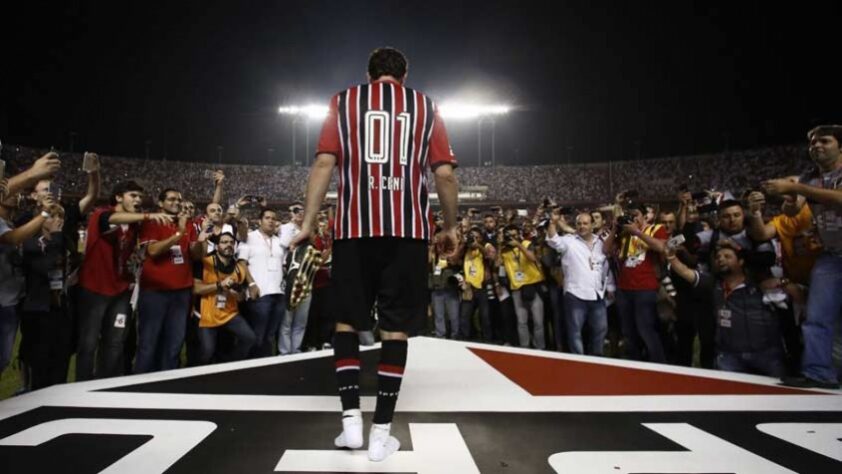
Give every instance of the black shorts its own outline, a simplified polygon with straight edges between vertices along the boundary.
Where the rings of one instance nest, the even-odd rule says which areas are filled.
[[[413,334],[423,327],[426,321],[427,289],[428,273],[427,269],[428,245],[426,241],[413,239],[383,237],[336,240],[333,246],[330,292],[331,305],[336,321],[350,325],[360,332],[373,328],[372,310],[376,301],[380,330]]]

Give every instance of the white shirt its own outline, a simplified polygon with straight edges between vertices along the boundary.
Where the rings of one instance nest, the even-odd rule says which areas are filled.
[[[238,253],[238,260],[243,260],[247,262],[249,270],[260,291],[261,296],[283,293],[283,265],[285,254],[285,250],[279,237],[275,235],[267,236],[256,229],[248,233],[247,241],[239,246]]]
[[[293,238],[300,232],[300,228],[292,222],[288,222],[280,227],[279,231],[280,241],[281,246],[287,250]]]
[[[547,244],[560,254],[564,279],[564,291],[582,300],[591,301],[604,298],[605,291],[614,291],[613,277],[610,272],[608,262],[603,250],[603,240],[594,235],[591,246],[577,234],[567,235],[562,236],[557,234],[547,240]]]

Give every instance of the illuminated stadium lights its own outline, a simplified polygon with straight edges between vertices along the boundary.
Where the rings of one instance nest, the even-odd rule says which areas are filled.
[[[299,120],[304,119],[305,127],[305,156],[304,165],[308,164],[309,158],[309,145],[310,141],[309,134],[309,125],[311,121],[324,120],[328,112],[328,107],[324,105],[318,105],[310,104],[302,106],[282,106],[278,108],[278,114],[292,116],[291,132],[292,136],[292,165],[296,166],[299,164],[296,158],[296,126]]]
[[[328,111],[328,107],[323,105],[314,105],[299,106],[283,106],[278,108],[278,113],[283,115],[304,116],[309,119],[317,120],[320,119],[324,119],[327,115]]]
[[[510,112],[510,107],[505,105],[487,105],[460,103],[448,103],[439,105],[439,110],[442,117],[446,119],[463,120],[472,120],[490,116],[504,115]]]
[[[464,121],[477,120],[477,165],[482,167],[482,121],[491,121],[491,166],[494,166],[496,159],[495,138],[496,118],[507,114],[512,110],[509,106],[500,104],[492,105],[473,104],[458,102],[450,102],[439,105],[439,112],[442,117],[449,120]]]

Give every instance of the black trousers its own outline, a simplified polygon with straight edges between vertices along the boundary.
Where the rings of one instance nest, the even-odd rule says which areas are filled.
[[[28,312],[22,312],[22,331],[27,339],[24,359],[29,366],[31,373],[30,385],[32,390],[38,389],[61,383],[66,383],[69,362],[72,351],[74,327],[71,316],[66,304],[60,306],[52,307],[48,311]]]
[[[711,302],[692,298],[679,298],[676,310],[677,318],[675,325],[678,343],[677,362],[681,365],[688,367],[692,365],[694,344],[695,337],[698,335],[700,342],[700,363],[701,367],[710,369],[714,368],[715,352],[715,320]]]

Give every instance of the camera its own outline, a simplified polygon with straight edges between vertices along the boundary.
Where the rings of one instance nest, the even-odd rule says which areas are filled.
[[[618,227],[621,227],[625,225],[629,225],[633,223],[633,217],[627,214],[625,214],[616,218],[616,222]]]
[[[461,286],[464,282],[464,276],[460,273],[455,273],[448,278],[448,283],[458,286]]]
[[[505,244],[508,247],[512,247],[511,242],[513,241],[517,242],[519,239],[519,235],[517,231],[513,230],[505,232],[504,236],[504,240]]]
[[[244,287],[242,283],[234,283],[230,286],[230,290],[238,293],[243,291],[244,289]]]

